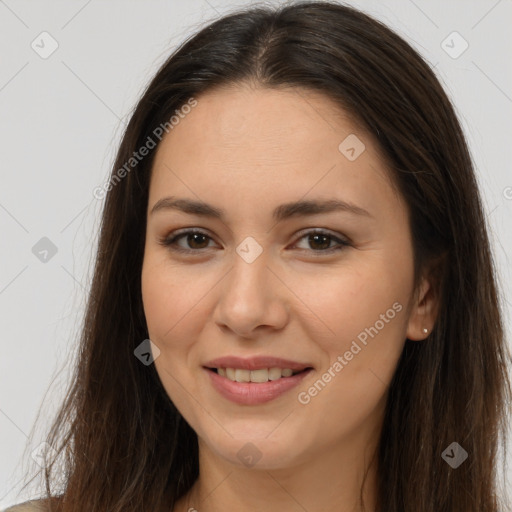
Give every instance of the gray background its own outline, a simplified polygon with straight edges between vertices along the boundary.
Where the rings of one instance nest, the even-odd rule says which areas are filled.
[[[24,471],[37,467],[30,454],[40,445],[50,416],[55,412],[69,381],[67,359],[74,350],[91,269],[101,204],[91,193],[107,179],[124,123],[147,82],[172,49],[188,35],[219,15],[255,2],[232,2],[228,0],[151,1],[38,1],[0,0],[0,233],[0,328],[2,333],[0,367],[0,508],[28,498],[30,494],[17,495]],[[511,0],[401,0],[348,2],[376,16],[397,31],[430,61],[456,106],[468,138],[482,188],[504,295],[505,318],[509,340],[511,332],[511,269],[508,257],[511,253],[512,174],[510,170],[512,110]],[[51,49],[52,39],[58,43],[58,49],[45,59],[39,53]],[[40,404],[44,406],[36,427],[32,430]],[[49,248],[47,237],[58,252],[39,252]],[[459,56],[466,40],[469,47]],[[512,482],[510,468],[505,480]],[[456,30],[464,40],[450,34]],[[44,30],[52,36],[39,36]]]

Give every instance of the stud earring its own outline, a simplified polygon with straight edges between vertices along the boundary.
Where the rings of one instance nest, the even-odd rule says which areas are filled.
[[[427,328],[423,328],[423,333],[426,333],[424,334],[428,333],[428,329]]]

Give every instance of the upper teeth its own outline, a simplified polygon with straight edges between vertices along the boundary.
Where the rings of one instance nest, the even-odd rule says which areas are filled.
[[[273,368],[253,370],[229,368],[218,368],[217,370],[219,375],[226,377],[232,381],[241,382],[257,382],[259,383],[276,380],[282,377],[290,377],[294,372],[290,369],[283,369],[275,367]]]

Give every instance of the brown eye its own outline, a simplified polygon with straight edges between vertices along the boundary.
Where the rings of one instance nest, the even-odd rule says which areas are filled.
[[[320,234],[309,234],[308,237],[308,242],[313,249],[317,249],[322,250],[328,249],[330,247],[331,239],[330,235]]]
[[[191,253],[192,252],[199,252],[210,247],[208,242],[213,241],[212,238],[205,233],[195,230],[189,230],[187,231],[183,231],[166,238],[160,240],[160,244],[169,248],[172,250]],[[184,240],[184,245],[178,242]]]
[[[208,244],[208,240],[206,239],[210,238],[201,233],[192,233],[186,235],[186,241],[190,248],[197,249],[199,249],[206,248]],[[206,241],[206,246],[205,244]]]
[[[315,253],[323,253],[323,254],[341,250],[350,245],[350,242],[327,232],[323,231],[312,231],[305,233],[301,238],[300,236],[299,241],[305,240],[306,247],[298,247],[301,249]]]

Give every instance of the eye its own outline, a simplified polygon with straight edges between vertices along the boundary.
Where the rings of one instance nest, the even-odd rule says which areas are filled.
[[[201,250],[208,249],[208,242],[213,241],[211,237],[202,231],[196,230],[188,230],[175,233],[169,237],[163,238],[158,242],[162,245],[168,247],[172,250],[189,253],[196,252]],[[187,247],[177,244],[183,239]]]
[[[213,247],[208,244],[214,240],[205,232],[196,229],[180,231],[174,233],[170,236],[160,239],[158,243],[175,251],[187,253],[197,253]],[[306,238],[306,242],[309,246],[301,249],[315,253],[318,255],[327,254],[344,249],[346,247],[351,245],[349,241],[336,236],[329,232],[319,229],[315,229],[305,233],[297,240],[300,241]],[[179,244],[180,241],[184,241],[185,247]],[[295,247],[298,245],[296,241]]]
[[[346,247],[351,245],[349,241],[341,238],[323,230],[315,229],[316,230],[311,230],[299,238],[299,241],[305,239],[306,244],[310,246],[305,248],[305,250],[312,250],[312,252],[321,253],[330,253],[344,249]],[[334,242],[334,246],[330,245]]]

